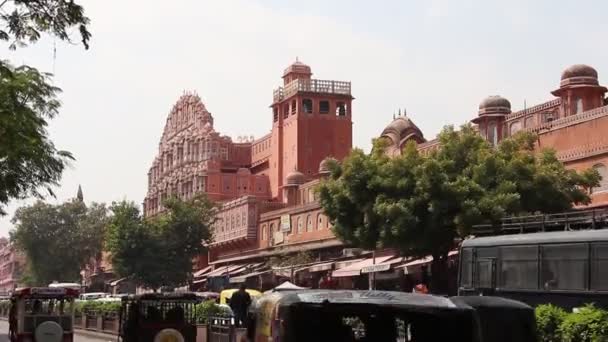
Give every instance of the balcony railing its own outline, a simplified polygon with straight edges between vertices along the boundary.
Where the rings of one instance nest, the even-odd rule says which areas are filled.
[[[274,90],[273,95],[273,101],[278,102],[290,97],[299,92],[307,92],[328,94],[351,95],[351,83],[342,81],[325,80],[309,79],[311,80],[297,79],[284,86]]]
[[[523,130],[535,132],[537,133],[541,131],[554,129],[571,125],[577,123],[599,118],[608,115],[608,106],[605,106],[597,108],[582,113],[561,118],[553,121],[529,128],[526,128]]]

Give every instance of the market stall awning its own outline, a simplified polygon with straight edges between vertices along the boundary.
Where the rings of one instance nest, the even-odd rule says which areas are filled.
[[[381,263],[377,263],[373,265],[367,266],[362,268],[361,271],[362,274],[371,273],[382,272],[390,270],[393,265],[403,262],[404,258],[402,257],[396,257]]]
[[[432,262],[434,257],[430,256],[410,261],[402,265],[395,267],[397,269],[404,269],[405,273],[410,273],[407,268],[410,268],[424,265]],[[450,257],[458,254],[458,250],[456,250],[448,252],[448,257]]]
[[[374,263],[374,258],[368,258],[358,262],[336,270],[332,272],[332,277],[347,277],[358,276],[361,274],[361,270],[366,267],[382,263],[394,257],[392,254],[388,256],[376,257]]]
[[[328,262],[315,265],[312,266],[308,268],[308,271],[311,272],[320,272],[325,271],[332,270],[335,263],[335,262],[331,261],[333,262]]]
[[[229,282],[232,283],[241,283],[245,282],[248,278],[265,274],[266,274],[272,271],[270,270],[265,270],[267,271],[263,271],[255,272],[239,276],[230,278]]]
[[[108,285],[112,286],[116,286],[123,281],[127,279],[125,276],[124,278],[122,278],[115,280],[109,283],[111,284]]]
[[[208,280],[205,278],[203,279],[201,279],[193,281],[193,284],[197,285],[200,284],[204,283]]]
[[[204,268],[195,272],[193,275],[194,278],[198,278],[203,276],[207,273],[211,271],[212,267],[213,266],[208,266]]]

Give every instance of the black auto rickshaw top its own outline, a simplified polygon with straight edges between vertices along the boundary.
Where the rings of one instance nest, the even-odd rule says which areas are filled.
[[[120,336],[124,342],[148,341],[154,341],[158,334],[171,334],[179,341],[192,342],[196,341],[196,326],[195,305],[202,301],[195,293],[173,293],[150,293],[135,295],[123,296],[120,314],[120,326],[119,330]]]
[[[248,332],[249,338],[253,340],[267,340],[296,342],[303,341],[372,341],[377,342],[402,340],[410,341],[489,341],[485,336],[495,336],[500,334],[489,335],[485,330],[492,329],[501,330],[500,323],[517,314],[522,316],[526,326],[518,331],[523,334],[516,341],[535,341],[534,332],[527,329],[534,326],[534,316],[532,308],[494,300],[489,297],[480,298],[475,302],[470,302],[466,299],[450,298],[430,295],[385,291],[321,290],[295,290],[268,294],[259,299],[252,311],[252,323]],[[492,307],[495,314],[502,313],[502,315],[483,317],[479,308],[485,308],[485,305]],[[520,320],[512,325],[522,324]],[[487,304],[493,301],[493,305]]]

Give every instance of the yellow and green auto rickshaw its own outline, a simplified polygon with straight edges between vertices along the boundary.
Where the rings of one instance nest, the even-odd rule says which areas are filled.
[[[238,289],[229,289],[221,291],[219,300],[219,304],[229,305],[230,298],[231,298],[234,293],[238,291]],[[251,296],[252,300],[253,301],[254,301],[262,296],[262,293],[256,290],[250,289],[246,289],[246,292]]]

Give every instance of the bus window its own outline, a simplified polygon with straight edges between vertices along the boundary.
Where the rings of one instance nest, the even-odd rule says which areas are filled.
[[[487,289],[495,287],[494,281],[495,265],[497,250],[495,247],[487,247],[485,248],[477,248],[476,251],[475,266],[476,264],[476,279],[475,288],[483,288]]]
[[[473,260],[473,252],[472,248],[463,248],[461,252],[460,259],[461,264],[460,277],[460,286],[466,288],[473,288],[472,280]]]
[[[546,245],[541,247],[542,257],[542,265],[541,286],[546,290],[551,290],[555,289],[562,290],[585,290],[586,288],[588,253],[588,249],[587,244],[582,244],[577,244]]]
[[[500,248],[501,255],[500,268],[500,278],[499,283],[501,288],[510,289],[538,289],[538,246],[509,246]]]
[[[608,270],[608,243],[596,243],[592,245],[592,253],[591,276],[591,290],[604,291],[608,291],[608,272],[605,270]]]

